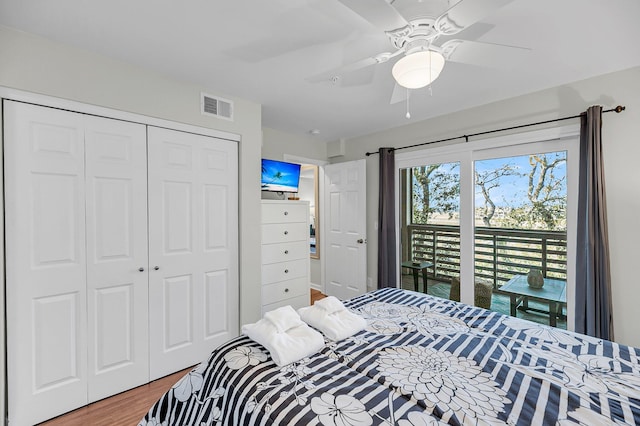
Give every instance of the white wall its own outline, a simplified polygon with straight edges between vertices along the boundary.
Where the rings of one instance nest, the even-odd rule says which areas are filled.
[[[277,160],[283,160],[284,153],[285,154],[326,161],[327,160],[326,151],[326,144],[321,140],[311,135],[296,135],[265,127],[263,130],[263,136],[262,157]]]
[[[636,219],[640,211],[640,168],[638,162],[640,153],[640,66],[627,70],[605,75],[478,107],[358,138],[346,141],[346,155],[335,160],[344,161],[365,158],[365,152],[377,151],[380,146],[397,147],[526,123],[574,115],[582,112],[592,105],[599,104],[607,108],[622,104],[628,109],[620,114],[610,113],[603,115],[603,137],[610,240],[615,340],[621,343],[640,347],[640,335],[637,331],[637,324],[640,319],[638,308],[640,293],[636,263],[640,257],[640,222]],[[378,155],[367,157],[367,200],[368,274],[375,286],[377,280],[377,231],[374,226],[377,219],[378,205]]]
[[[6,419],[6,409],[5,405],[6,401],[6,373],[5,369],[6,361],[6,352],[5,343],[6,339],[5,326],[5,291],[0,291],[0,425],[4,426]],[[0,283],[4,283],[5,278],[4,273],[4,243],[0,247],[0,256],[2,267],[0,270]],[[4,241],[4,227],[0,227],[0,241]],[[0,197],[0,207],[2,207],[2,211],[4,211],[4,197]],[[2,122],[3,112],[2,106],[0,103],[0,126]],[[0,182],[4,189],[4,172],[0,176]],[[3,144],[3,135],[0,131],[0,143]],[[0,150],[0,158],[3,158],[4,150]]]
[[[220,130],[241,135],[239,147],[239,165],[240,289],[241,323],[252,322],[260,318],[260,269],[255,267],[260,258],[260,191],[259,187],[260,151],[262,139],[261,126],[261,105],[206,88],[175,80],[163,75],[125,63],[47,40],[43,38],[0,26],[0,86],[8,87],[72,100],[198,126]],[[234,100],[235,109],[233,122],[199,114],[201,91]]]

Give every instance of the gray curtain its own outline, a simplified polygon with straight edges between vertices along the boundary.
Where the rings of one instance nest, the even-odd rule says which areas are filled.
[[[579,195],[578,206],[578,224],[575,317],[575,330],[592,336],[609,340],[613,340],[612,304],[606,206],[606,199],[601,137],[602,107],[592,105],[581,118],[580,147]]]
[[[396,287],[396,262],[395,205],[395,193],[394,170],[395,157],[393,148],[379,148],[379,189],[378,240],[378,288],[391,287]]]

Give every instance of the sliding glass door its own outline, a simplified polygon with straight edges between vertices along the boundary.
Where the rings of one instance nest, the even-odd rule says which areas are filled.
[[[400,170],[401,191],[403,199],[401,206],[402,228],[402,251],[403,287],[424,292],[447,299],[456,296],[451,294],[451,287],[446,281],[459,275],[460,255],[460,163],[456,161],[431,163]],[[457,296],[459,301],[459,285]]]
[[[555,144],[549,143],[542,147],[520,146],[475,152],[474,171],[474,297],[476,305],[545,324],[566,328],[567,236],[567,150],[549,150]]]
[[[562,328],[572,323],[573,277],[573,259],[575,235],[575,207],[577,192],[577,130],[555,129],[455,146],[429,149],[408,154],[398,153],[396,158],[399,174],[399,249],[401,261],[401,281],[404,288],[481,307],[517,317]]]

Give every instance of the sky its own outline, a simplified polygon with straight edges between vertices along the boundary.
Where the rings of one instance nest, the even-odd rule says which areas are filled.
[[[513,175],[500,176],[499,185],[490,190],[491,199],[497,208],[504,207],[515,207],[528,203],[527,195],[528,185],[528,175],[531,169],[529,161],[529,155],[509,157],[475,161],[475,169],[478,173],[482,174],[492,170],[499,169],[506,164],[512,165]],[[553,172],[554,176],[559,179],[563,179],[561,189],[566,195],[566,161],[556,166]],[[478,208],[484,207],[485,200],[482,194],[479,186],[475,186],[475,207]],[[442,173],[449,173],[455,175],[456,179],[459,179],[459,167],[451,167],[450,163],[438,170]],[[566,158],[566,151],[554,153],[547,153],[549,163],[557,157]]]
[[[529,155],[522,156],[476,161],[475,166],[477,172],[482,173],[488,170],[497,169],[508,163],[513,165],[515,172],[521,175],[507,176],[500,177],[500,185],[490,191],[491,199],[497,207],[516,206],[520,205],[527,201],[528,175],[531,169],[529,162]],[[562,188],[566,194],[566,160],[554,168],[554,175],[558,178],[564,178]],[[484,198],[480,191],[479,187],[476,187],[475,196],[476,207],[482,207],[484,204]],[[552,154],[547,154],[550,162],[556,157]],[[559,154],[566,158],[566,153],[562,152],[557,154]]]

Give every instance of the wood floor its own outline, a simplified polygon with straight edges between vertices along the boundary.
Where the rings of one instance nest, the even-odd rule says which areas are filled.
[[[192,369],[188,368],[150,383],[102,400],[40,424],[42,426],[136,426],[155,402],[183,376]]]
[[[325,295],[319,291],[314,289],[311,289],[311,300],[310,302],[312,305],[317,301],[327,296]]]
[[[149,410],[153,404],[183,376],[192,369],[189,368],[148,384],[94,403],[40,424],[40,426],[135,426]],[[312,304],[326,296],[319,291],[311,289],[310,302]]]

